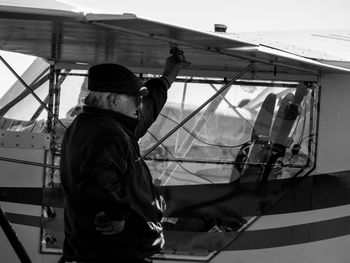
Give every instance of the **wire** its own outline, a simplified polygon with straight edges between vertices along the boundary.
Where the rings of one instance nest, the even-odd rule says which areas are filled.
[[[182,128],[189,134],[197,140],[207,145],[217,147],[233,148],[237,148],[241,147],[247,143],[251,141],[251,140],[248,141],[238,145],[227,145],[215,144],[209,143],[201,139],[194,134],[190,131],[184,126],[180,127]],[[160,115],[165,118],[175,123],[175,124],[179,124],[178,122],[171,118],[161,113]]]
[[[214,184],[214,182],[206,178],[192,172],[183,167],[180,162],[176,161],[179,166],[185,171],[190,174],[202,179],[212,184]],[[164,146],[161,142],[162,147],[174,158],[175,161],[176,159],[176,157],[172,154],[170,150],[168,150],[166,146]],[[152,133],[148,131],[149,134],[157,141],[159,141]]]

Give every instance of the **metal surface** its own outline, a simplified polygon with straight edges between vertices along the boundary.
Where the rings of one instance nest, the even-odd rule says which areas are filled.
[[[267,80],[269,81],[255,80],[237,80],[237,85],[252,86],[276,87],[282,87],[280,88],[289,87],[297,87],[298,82],[286,81],[275,81]],[[194,83],[215,84],[224,84],[228,83],[228,82],[227,78],[220,79],[219,77],[211,79],[207,78],[198,78],[194,77],[188,78],[179,77],[173,82],[186,83]],[[79,73],[61,73],[58,75],[67,77],[68,76],[76,76],[87,77],[88,75],[89,74]],[[147,82],[146,81],[151,79],[154,77],[146,77],[140,76],[139,78],[143,81]]]
[[[239,165],[244,164],[248,164],[255,167],[266,166],[271,165],[271,164],[264,162],[244,162],[230,161],[220,160],[216,161],[205,159],[196,159],[183,157],[183,158],[176,157],[172,158],[149,158],[147,157],[143,160],[152,161],[164,162],[175,163],[187,163],[208,164],[212,164],[229,165],[233,165],[237,164]],[[297,164],[290,164],[286,163],[288,164],[281,164],[281,167],[298,168],[305,168],[305,165]]]
[[[42,133],[32,133],[20,131],[18,132],[12,131],[0,130],[0,143],[1,147],[14,148],[40,149],[49,149],[50,143],[50,134]]]
[[[323,72],[338,72],[342,70],[296,56],[291,56],[284,52],[275,52],[269,49],[261,51],[255,43],[238,39],[228,35],[202,32],[139,18],[133,15],[100,15],[76,13],[58,10],[47,10],[13,7],[9,8],[0,5],[0,49],[38,56],[57,62],[71,63],[72,67],[80,68],[83,66],[87,67],[92,64],[104,62],[113,62],[122,64],[134,70],[136,69],[142,72],[146,69],[160,73],[164,66],[165,59],[169,54],[169,47],[176,45],[185,53],[187,60],[191,61],[191,66],[182,72],[194,72],[202,76],[208,76],[207,72],[220,72],[222,76],[230,76],[246,65],[248,61],[255,62],[256,73],[283,74],[297,74],[301,75]],[[51,49],[55,46],[55,52]]]

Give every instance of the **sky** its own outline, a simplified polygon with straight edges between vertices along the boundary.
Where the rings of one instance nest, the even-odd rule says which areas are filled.
[[[175,1],[155,0],[65,0],[61,2],[77,6],[79,10],[86,12],[123,14],[124,13],[132,13],[140,17],[204,31],[213,31],[214,24],[224,24],[228,26],[227,32],[272,31],[309,30],[334,29],[350,29],[350,15],[349,17],[350,4],[349,0],[252,0],[179,0]],[[19,57],[13,54],[0,51],[0,54],[14,67],[17,72],[21,74],[34,58],[26,57]],[[10,85],[15,79],[4,66],[0,61],[0,77],[2,81],[2,87],[0,90],[0,97],[4,92],[4,86]],[[24,3],[28,3],[32,0],[0,0],[0,2],[15,3],[19,4]],[[44,3],[49,6],[49,0],[37,0],[36,4]]]
[[[175,1],[153,0],[97,0],[70,0],[64,2],[83,7],[88,11],[99,11],[110,13],[132,13],[140,17],[148,18],[179,25],[207,31],[212,30],[215,23],[226,24],[230,32],[255,31],[321,29],[350,29],[350,19],[349,15],[350,5],[350,1],[346,0],[246,0],[179,0]]]

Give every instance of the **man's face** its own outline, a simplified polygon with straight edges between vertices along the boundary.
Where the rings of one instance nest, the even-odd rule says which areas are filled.
[[[133,96],[125,94],[115,94],[115,102],[113,110],[125,115],[136,119],[138,116],[138,111],[140,108],[142,100],[142,97]]]

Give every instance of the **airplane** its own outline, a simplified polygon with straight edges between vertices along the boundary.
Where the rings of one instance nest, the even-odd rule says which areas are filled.
[[[0,60],[19,80],[0,98],[0,226],[0,250],[4,262],[57,262],[62,254],[63,230],[63,204],[59,178],[60,143],[64,132],[81,108],[86,91],[86,73],[90,65],[112,61],[127,66],[143,80],[158,76],[162,72],[164,60],[171,53],[183,51],[191,66],[184,70],[169,91],[168,101],[159,117],[139,143],[144,158],[148,164],[155,184],[167,203],[164,220],[165,252],[153,256],[153,262],[327,262],[347,262],[350,237],[349,153],[350,149],[348,120],[350,115],[348,104],[350,76],[349,39],[350,31],[309,33],[294,33],[287,38],[280,33],[263,35],[226,33],[224,25],[216,25],[215,32],[204,32],[141,18],[133,14],[106,14],[80,13],[61,5],[55,7],[0,4],[0,50],[38,57],[21,77],[1,55]],[[295,46],[291,36],[300,41]],[[322,38],[321,50],[316,50]]]

